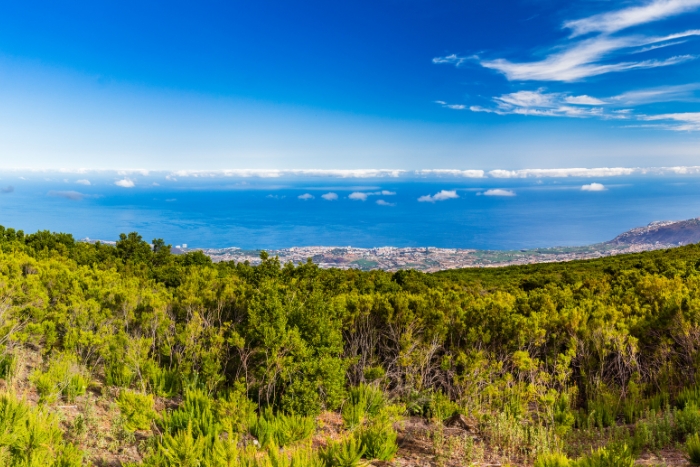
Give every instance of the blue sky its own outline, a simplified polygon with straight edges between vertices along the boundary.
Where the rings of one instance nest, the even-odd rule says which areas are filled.
[[[135,168],[173,170],[262,169],[509,169],[579,167],[662,167],[700,164],[700,0],[574,1],[533,0],[480,2],[410,0],[334,2],[128,2],[4,2],[0,7],[0,165],[4,168]]]

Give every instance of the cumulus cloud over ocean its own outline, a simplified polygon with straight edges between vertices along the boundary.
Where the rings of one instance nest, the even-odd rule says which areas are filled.
[[[509,197],[516,196],[516,194],[514,191],[505,189],[489,189],[482,193],[478,193],[478,195],[491,196]]]
[[[425,195],[418,198],[418,202],[428,202],[433,203],[438,201],[442,201],[459,198],[455,190],[442,190],[434,195]]]

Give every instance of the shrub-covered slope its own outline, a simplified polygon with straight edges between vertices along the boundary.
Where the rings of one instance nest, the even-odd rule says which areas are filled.
[[[354,466],[366,460],[443,465],[453,463],[570,463],[618,465],[649,454],[677,453],[687,438],[689,452],[698,451],[700,390],[696,385],[700,359],[700,246],[694,246],[587,261],[437,273],[322,270],[311,263],[294,266],[263,255],[262,265],[216,263],[198,252],[175,256],[161,239],[147,243],[136,234],[122,235],[116,246],[75,242],[70,235],[44,232],[29,235],[0,228],[0,375],[5,381],[0,407],[0,458],[9,465],[68,465],[132,462],[161,466],[282,465]],[[3,404],[25,410],[27,422],[3,424]],[[45,441],[33,443],[30,427],[40,425]],[[56,454],[42,462],[43,449]]]

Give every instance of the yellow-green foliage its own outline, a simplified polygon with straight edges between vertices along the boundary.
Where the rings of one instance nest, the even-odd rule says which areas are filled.
[[[129,390],[122,390],[118,396],[117,401],[121,414],[124,419],[124,426],[128,431],[141,430],[148,430],[151,426],[151,422],[155,419],[156,415],[154,408],[154,399],[152,394],[144,394]]]
[[[174,256],[161,238],[148,242],[135,233],[121,235],[115,246],[77,242],[69,235],[44,231],[29,235],[0,226],[0,354],[7,355],[25,346],[46,359],[31,377],[44,404],[73,399],[85,392],[90,377],[105,384],[103,395],[114,394],[114,385],[123,388],[119,402],[127,428],[145,428],[153,414],[142,408],[133,390],[182,402],[156,417],[148,461],[162,465],[187,465],[198,460],[177,449],[178,441],[214,464],[214,452],[233,452],[232,439],[253,431],[270,453],[235,454],[248,463],[293,463],[293,456],[278,456],[274,450],[287,443],[295,450],[313,431],[313,417],[324,411],[342,411],[347,441],[329,446],[321,457],[328,466],[355,465],[363,455],[389,459],[395,449],[394,426],[379,421],[389,402],[404,404],[408,412],[438,421],[458,411],[478,420],[484,440],[512,461],[531,461],[562,449],[563,437],[579,435],[576,430],[595,431],[597,437],[623,431],[636,450],[667,447],[698,430],[700,399],[697,337],[700,333],[700,245],[588,261],[452,271],[428,274],[411,271],[394,272],[321,269],[313,264],[283,265],[263,252],[259,266],[212,261],[200,252]],[[612,447],[581,460],[592,465],[628,462],[627,457]],[[6,376],[14,363],[0,359],[0,376]],[[620,419],[636,425],[631,434],[618,426]]]
[[[696,433],[687,438],[685,447],[688,455],[689,460],[695,465],[700,465],[700,434]]]
[[[0,465],[11,467],[78,467],[82,465],[83,453],[72,444],[64,442],[56,419],[39,408],[33,408],[23,401],[10,394],[0,394]]]
[[[228,426],[237,433],[242,433],[248,430],[251,420],[255,421],[255,411],[258,405],[252,401],[240,390],[233,390],[224,395],[216,401],[215,408],[217,417],[221,420],[225,420]]]
[[[326,447],[319,451],[319,455],[325,467],[356,467],[360,464],[364,451],[361,442],[352,437],[340,441],[329,441]]]
[[[556,452],[552,452],[550,453],[545,453],[537,457],[533,467],[570,467],[572,463],[568,457],[563,454]]]
[[[46,402],[54,402],[59,396],[63,396],[66,400],[71,401],[76,397],[84,394],[87,388],[89,381],[86,371],[77,362],[75,356],[63,353],[53,357],[48,361],[45,371],[37,370],[32,376],[32,380],[35,385],[40,396],[41,401]]]
[[[628,446],[624,445],[613,448],[601,448],[592,452],[587,456],[580,459],[576,462],[576,467],[634,467],[634,459],[631,450]]]
[[[299,415],[290,414],[290,415],[279,413],[275,415],[269,409],[257,417],[250,425],[250,434],[257,438],[261,446],[265,447],[276,446],[284,447],[309,438],[313,433],[315,429],[315,423],[313,418]]]

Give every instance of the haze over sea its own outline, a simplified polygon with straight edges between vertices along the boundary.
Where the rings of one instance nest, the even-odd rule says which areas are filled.
[[[114,172],[74,173],[44,172],[11,172],[0,174],[0,224],[30,232],[42,229],[72,233],[77,238],[115,240],[121,232],[138,231],[147,240],[163,238],[170,244],[215,248],[272,249],[300,246],[408,247],[429,246],[446,248],[513,249],[585,245],[609,240],[623,231],[657,220],[673,220],[700,217],[700,173],[681,174],[664,171],[645,174],[638,170],[626,175],[590,177],[544,177],[519,175],[514,178],[447,176],[384,173],[370,177],[292,175],[283,172],[274,177],[245,176],[179,176],[164,172],[118,174]]]

